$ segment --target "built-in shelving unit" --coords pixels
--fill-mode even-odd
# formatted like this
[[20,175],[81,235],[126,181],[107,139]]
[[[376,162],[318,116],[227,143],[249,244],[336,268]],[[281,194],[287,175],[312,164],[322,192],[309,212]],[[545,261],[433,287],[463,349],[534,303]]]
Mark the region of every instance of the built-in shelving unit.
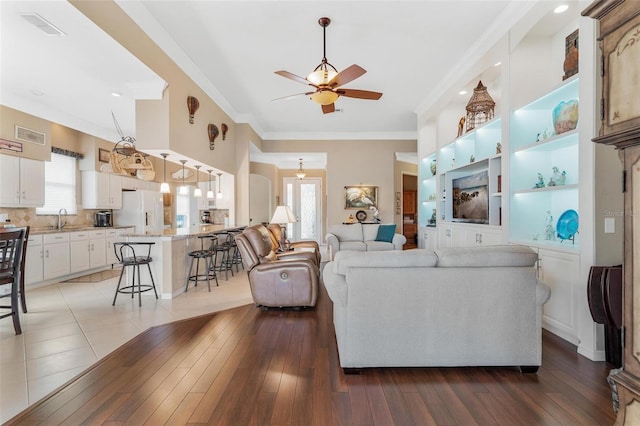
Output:
[[[510,147],[511,155],[510,186],[511,190],[510,221],[510,238],[516,241],[543,246],[548,245],[553,246],[557,245],[556,237],[549,239],[545,232],[548,215],[551,215],[554,226],[561,214],[565,211],[571,209],[579,211],[579,135],[578,130],[572,130],[559,134],[553,134],[554,130],[552,111],[562,101],[578,100],[579,91],[578,78],[574,76],[546,94],[521,107],[514,110],[511,118]],[[554,173],[554,166],[564,177],[565,181],[563,185],[549,186],[550,181]],[[575,242],[564,242],[565,245],[578,246],[578,237]],[[539,187],[539,175],[542,176],[543,187]]]
[[437,187],[437,173],[432,173],[432,163],[436,162],[435,167],[437,171],[436,153],[423,158],[419,167],[419,190],[418,192],[420,197],[418,205],[419,212],[418,214],[419,226],[428,226],[433,227],[436,225],[431,220],[435,208],[436,210],[436,217],[438,208],[437,203],[438,196]]

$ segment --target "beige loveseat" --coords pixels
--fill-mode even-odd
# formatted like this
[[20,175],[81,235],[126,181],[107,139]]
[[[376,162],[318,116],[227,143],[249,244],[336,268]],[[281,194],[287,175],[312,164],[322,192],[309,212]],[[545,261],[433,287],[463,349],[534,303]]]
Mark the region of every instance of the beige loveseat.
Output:
[[537,254],[526,246],[493,246],[480,248],[441,249],[436,251],[416,250],[383,253],[373,252],[366,253],[341,251],[323,269],[323,282],[333,303],[334,321],[340,364],[345,370],[371,367],[519,366],[523,371],[535,372],[541,364],[541,329],[542,307],[550,297],[550,288],[537,280],[535,266]]
[[406,239],[403,234],[394,233],[390,241],[383,241],[377,240],[380,225],[388,226],[388,224],[369,224],[355,223],[353,224],[343,224],[331,226],[325,237],[329,258],[333,260],[337,252],[345,250],[354,251],[375,251],[402,250],[402,246],[406,243]]

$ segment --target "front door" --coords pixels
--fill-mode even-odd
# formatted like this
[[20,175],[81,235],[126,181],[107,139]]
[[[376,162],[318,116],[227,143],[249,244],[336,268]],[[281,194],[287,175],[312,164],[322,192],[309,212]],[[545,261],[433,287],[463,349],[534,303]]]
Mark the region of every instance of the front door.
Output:
[[322,232],[322,191],[321,178],[306,178],[302,179],[294,178],[284,178],[283,202],[290,207],[296,216],[297,222],[293,224],[289,224],[287,230],[287,235],[290,241],[314,240],[320,243]]

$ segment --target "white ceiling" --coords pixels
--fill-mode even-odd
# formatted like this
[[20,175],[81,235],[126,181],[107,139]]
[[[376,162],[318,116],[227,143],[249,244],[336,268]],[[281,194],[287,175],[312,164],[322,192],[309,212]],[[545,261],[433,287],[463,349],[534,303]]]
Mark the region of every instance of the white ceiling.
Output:
[[[153,40],[237,122],[249,122],[263,139],[417,139],[416,111],[425,110],[479,57],[531,8],[534,2],[523,0],[326,1],[312,0],[288,1],[263,0],[259,1],[128,1],[116,1]],[[155,99],[161,96],[164,82],[66,1],[1,1],[0,5],[1,40],[0,103],[108,140],[119,141],[111,115],[113,111],[124,134],[135,136],[134,99]],[[319,106],[304,97],[274,102],[275,98],[306,91],[307,87],[274,74],[275,70],[286,70],[304,77],[322,60],[322,29],[316,21],[323,16],[329,16],[333,21],[327,29],[327,59],[340,71],[355,62],[369,72],[344,87],[384,92],[380,101],[340,98],[336,103],[337,113],[323,115]],[[63,36],[48,36],[19,16],[26,12],[36,12],[67,34]],[[456,91],[465,88],[470,93],[476,81],[469,81],[468,87],[454,87]],[[287,162],[301,154],[290,153]],[[560,2],[546,0],[551,6]]]

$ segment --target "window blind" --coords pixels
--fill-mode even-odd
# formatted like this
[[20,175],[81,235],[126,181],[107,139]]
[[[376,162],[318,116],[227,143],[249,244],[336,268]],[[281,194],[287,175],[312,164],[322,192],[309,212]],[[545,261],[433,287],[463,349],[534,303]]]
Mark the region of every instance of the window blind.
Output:
[[51,156],[51,161],[45,163],[45,205],[41,208],[36,208],[36,214],[43,215],[57,214],[61,208],[65,208],[69,214],[77,214],[76,191],[76,159],[68,156],[52,153]]

